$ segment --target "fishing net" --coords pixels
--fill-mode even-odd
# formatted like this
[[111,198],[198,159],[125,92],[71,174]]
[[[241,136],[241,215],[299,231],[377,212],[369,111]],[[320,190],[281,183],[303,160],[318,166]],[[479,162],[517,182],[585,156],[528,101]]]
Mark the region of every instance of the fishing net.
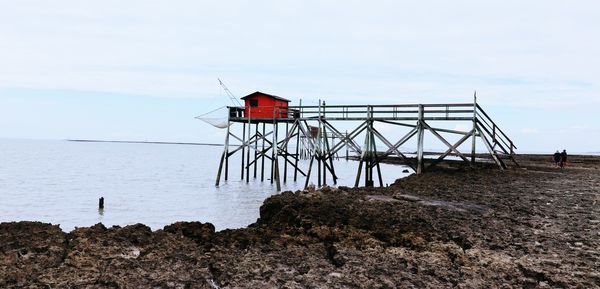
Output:
[[226,115],[227,111],[223,112],[219,112],[219,111],[224,109],[227,107],[221,107],[214,110],[208,112],[202,115],[195,117],[195,118],[205,122],[217,128],[223,129],[228,127],[229,125],[228,119],[226,116],[224,117],[218,115]]

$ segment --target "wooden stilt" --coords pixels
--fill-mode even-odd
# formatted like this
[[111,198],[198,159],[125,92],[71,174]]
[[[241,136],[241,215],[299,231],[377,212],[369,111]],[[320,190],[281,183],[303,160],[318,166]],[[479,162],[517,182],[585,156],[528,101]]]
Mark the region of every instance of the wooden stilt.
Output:
[[[284,162],[284,163],[283,182],[286,183],[287,181],[287,161]],[[284,147],[284,151],[283,153],[286,159],[289,154],[288,153],[288,144],[287,140]],[[288,124],[286,121],[285,128],[285,132],[286,138],[288,137],[289,133],[288,128],[289,130]]]
[[[253,170],[253,178],[256,179],[257,175],[257,166],[258,150],[256,150],[254,151]],[[255,125],[255,132],[256,140],[258,140],[258,136],[260,135],[258,122]],[[258,144],[259,143],[255,142],[255,145],[258,149]]]
[[225,144],[225,149],[224,147],[225,155],[225,173],[224,178],[226,182],[228,179],[228,171],[229,155],[230,157],[229,150],[229,139],[231,122],[230,122],[228,118],[228,123],[226,135]]
[[474,93],[473,112],[473,119],[472,123],[473,127],[472,130],[473,132],[471,154],[471,163],[473,164],[475,163],[476,147],[476,136],[477,128],[476,130],[477,122],[477,117],[476,113],[477,103],[476,98],[477,100],[476,94],[476,90]]
[[378,174],[378,178],[380,187],[383,187],[382,172],[381,174],[380,162],[378,161],[377,160],[376,165]]
[[[349,157],[349,147],[347,143],[345,145],[345,160],[347,161]],[[348,132],[346,129],[346,133],[345,135],[346,137],[348,136]]]
[[[249,147],[247,151],[246,158],[246,164],[247,162],[246,169],[246,183],[248,183],[250,178],[250,147]],[[247,130],[248,138],[248,142],[249,142],[248,146],[250,146],[251,135],[251,129],[252,127],[250,121],[248,124],[248,132]],[[243,159],[243,154],[242,157]]]
[[318,154],[318,152],[315,158],[317,159],[317,169],[318,167],[317,176],[317,182],[318,187],[320,187],[322,186],[321,173],[321,163],[322,163],[320,158]]
[[[226,158],[228,158],[228,149],[230,130],[230,126],[231,124],[228,119],[227,133],[226,134],[225,143],[222,155],[220,161],[216,179],[215,186],[219,186],[220,180],[221,175],[223,167],[223,164]],[[227,174],[227,168],[226,170],[226,176]]]
[[246,123],[243,123],[242,134],[242,143],[241,162],[241,180],[245,179],[244,178],[244,171],[245,161],[244,157],[246,148]]
[[423,159],[424,125],[423,126],[424,119],[423,121],[424,110],[423,105],[419,105],[418,108],[418,121],[417,125],[418,129],[417,135],[418,133],[417,146],[417,169],[416,173],[419,174],[423,173],[424,166],[423,165]]
[[[337,185],[337,180],[338,178],[335,172],[335,170],[333,162],[333,156],[331,153],[331,151],[328,140],[329,139],[325,138],[325,148],[328,153],[327,153],[325,161],[329,160],[329,166],[330,172],[332,176],[333,184],[336,185]],[[325,131],[325,127],[324,125],[324,129]]]
[[222,169],[224,161],[225,156],[225,152],[224,151],[221,157],[217,174],[215,185],[216,186],[218,187],[219,185]]
[[261,156],[261,182],[264,181],[264,175],[265,157],[265,124],[263,121],[262,130],[262,152],[263,152]]
[[312,165],[314,160],[314,156],[310,158],[307,174],[305,182],[305,186],[304,187],[305,189],[308,188],[309,183],[312,169]]
[[362,157],[359,162],[358,171],[357,169],[357,174],[354,187],[358,187],[359,185],[363,163]]
[[270,176],[270,183],[273,184],[274,182],[274,173],[275,157],[277,149],[276,147],[275,136],[276,135],[275,130],[275,124],[273,124],[273,141],[271,144],[271,157]]
[[281,191],[281,184],[279,176],[278,155],[279,151],[277,146],[278,142],[278,124],[276,120],[276,118],[274,118],[273,128],[274,132],[273,137],[273,145],[272,143],[273,151],[272,180],[274,179],[276,186],[278,192]]
[[296,147],[296,152],[295,150],[296,157],[294,167],[295,167],[294,174],[294,182],[298,181],[297,180],[298,165],[299,153],[300,137],[301,131],[299,127],[300,125],[300,123],[297,119],[296,123],[297,128]]

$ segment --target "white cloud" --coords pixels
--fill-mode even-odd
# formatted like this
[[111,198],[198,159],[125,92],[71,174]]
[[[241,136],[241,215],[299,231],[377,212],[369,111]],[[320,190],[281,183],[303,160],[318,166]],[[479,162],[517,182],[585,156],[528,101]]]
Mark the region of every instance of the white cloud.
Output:
[[206,96],[214,91],[216,77],[223,77],[244,93],[258,88],[279,90],[289,94],[306,93],[331,97],[358,98],[367,94],[386,102],[402,96],[435,101],[443,95],[460,98],[474,89],[482,91],[492,103],[515,103],[524,101],[522,95],[537,99],[547,95],[558,98],[561,94],[598,103],[597,91],[600,60],[597,54],[600,44],[595,34],[597,3],[592,1],[572,5],[558,1],[447,2],[411,3],[346,1],[343,5],[336,1],[234,1],[230,2],[182,1],[63,1],[58,4],[44,1],[7,1],[0,4],[0,87],[25,87],[112,91],[126,93],[171,96]]

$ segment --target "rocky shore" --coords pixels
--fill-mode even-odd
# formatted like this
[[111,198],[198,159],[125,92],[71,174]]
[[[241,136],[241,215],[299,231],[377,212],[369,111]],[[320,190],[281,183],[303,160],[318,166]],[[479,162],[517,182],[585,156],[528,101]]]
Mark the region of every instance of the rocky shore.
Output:
[[600,288],[600,157],[575,156],[565,171],[552,167],[547,156],[519,156],[522,167],[503,171],[495,169],[444,169],[404,178],[385,188],[327,188],[317,191],[285,192],[267,199],[260,209],[260,218],[248,228],[215,232],[211,224],[196,222],[179,222],[154,232],[144,224],[107,228],[100,224],[66,233],[56,225],[32,222],[0,223],[0,288]]

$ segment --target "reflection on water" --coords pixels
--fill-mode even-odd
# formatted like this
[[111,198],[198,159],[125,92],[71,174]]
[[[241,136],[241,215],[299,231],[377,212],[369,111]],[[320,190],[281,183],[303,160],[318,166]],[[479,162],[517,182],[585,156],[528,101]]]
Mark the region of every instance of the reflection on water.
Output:
[[[240,162],[233,157],[230,161],[229,181],[223,182],[219,188],[214,186],[217,166],[222,148],[211,146],[165,145],[111,143],[84,143],[57,141],[0,140],[0,221],[33,220],[60,224],[62,229],[68,231],[77,226],[88,226],[101,222],[108,226],[144,223],[156,230],[176,221],[191,220],[213,223],[217,229],[245,227],[259,217],[259,208],[265,198],[275,193],[275,185],[268,180],[269,168],[265,168],[265,182],[260,182],[260,166],[258,180],[240,181]],[[334,163],[339,179],[339,185],[353,186],[358,162],[341,160]],[[402,173],[403,167],[382,164],[384,183],[389,183],[406,174]],[[283,190],[297,190],[303,187],[304,179],[293,182],[293,171],[288,167],[288,182],[281,185]],[[104,210],[98,208],[99,197],[104,197]],[[306,168],[307,162],[302,161],[301,166]]]

